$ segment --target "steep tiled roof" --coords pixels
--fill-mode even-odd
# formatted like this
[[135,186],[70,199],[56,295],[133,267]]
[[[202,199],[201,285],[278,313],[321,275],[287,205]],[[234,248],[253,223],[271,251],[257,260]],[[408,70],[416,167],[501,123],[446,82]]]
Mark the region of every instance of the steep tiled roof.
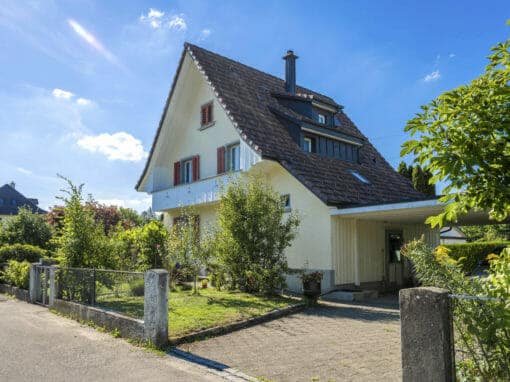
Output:
[[9,184],[4,184],[0,189],[0,215],[17,215],[19,208],[24,206],[29,208],[33,212],[41,214],[45,214],[47,212],[40,208],[34,203],[36,199],[30,199],[25,197],[12,186]]
[[[284,80],[281,79],[191,44],[185,44],[185,49],[192,57],[213,88],[220,102],[226,110],[244,140],[264,158],[277,161],[325,203],[334,206],[349,206],[425,199],[424,195],[414,190],[410,182],[395,171],[384,159],[341,109],[337,115],[341,125],[336,128],[340,132],[363,140],[364,144],[360,151],[359,164],[304,152],[300,146],[293,140],[275,110],[296,118],[300,117],[280,104],[274,94],[284,93]],[[332,105],[337,105],[333,99],[297,85],[296,94]],[[354,170],[369,180],[369,184],[363,183],[351,174]],[[148,162],[137,186],[138,188],[148,167],[150,156]],[[162,125],[161,122],[150,154],[153,150]]]

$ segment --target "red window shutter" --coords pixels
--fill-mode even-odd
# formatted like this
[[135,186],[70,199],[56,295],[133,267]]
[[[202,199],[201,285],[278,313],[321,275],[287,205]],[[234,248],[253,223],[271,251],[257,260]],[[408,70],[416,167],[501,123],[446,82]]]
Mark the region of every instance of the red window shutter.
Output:
[[217,148],[217,173],[220,174],[224,173],[225,171],[225,147],[223,146]]
[[174,186],[180,184],[180,162],[175,162],[174,165]]
[[192,158],[192,179],[193,181],[197,181],[199,178],[200,171],[199,164],[199,155],[197,155]]

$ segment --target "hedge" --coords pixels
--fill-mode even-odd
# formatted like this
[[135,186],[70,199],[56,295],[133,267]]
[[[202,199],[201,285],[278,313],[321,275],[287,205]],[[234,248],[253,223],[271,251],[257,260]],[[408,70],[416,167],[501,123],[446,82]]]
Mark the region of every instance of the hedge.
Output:
[[0,274],[1,278],[4,283],[18,287],[24,289],[29,289],[30,266],[30,262],[26,261],[19,262],[14,260],[9,260],[7,268]]
[[5,263],[10,260],[34,262],[38,262],[42,258],[51,257],[52,253],[50,251],[34,246],[26,244],[15,244],[11,245],[5,245],[0,248],[0,263]]
[[479,262],[485,260],[487,255],[493,253],[503,247],[510,246],[510,242],[506,241],[495,241],[491,242],[476,242],[461,244],[455,244],[441,245],[449,249],[449,257],[457,260],[461,258],[464,258],[461,263],[465,272],[469,274],[473,272]]

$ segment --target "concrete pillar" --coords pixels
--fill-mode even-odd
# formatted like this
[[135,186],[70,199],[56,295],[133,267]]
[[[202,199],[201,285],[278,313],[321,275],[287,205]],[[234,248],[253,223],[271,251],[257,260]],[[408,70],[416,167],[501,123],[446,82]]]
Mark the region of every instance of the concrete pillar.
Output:
[[58,297],[58,281],[56,275],[57,277],[58,266],[53,265],[50,267],[49,274],[49,288],[50,290],[49,295],[49,299],[48,303],[49,307],[53,307],[54,306],[54,302]]
[[29,294],[30,302],[35,303],[37,300],[39,296],[40,292],[40,275],[38,271],[37,267],[40,263],[31,263],[30,266],[29,292]]
[[433,287],[412,288],[400,290],[399,297],[401,321],[401,341],[403,378],[404,382],[428,381],[447,382],[455,380],[454,363],[453,328],[450,300],[447,290]]
[[145,272],[145,279],[144,317],[145,339],[158,347],[162,347],[168,344],[168,301],[169,279],[169,275],[167,271],[162,269],[155,269]]

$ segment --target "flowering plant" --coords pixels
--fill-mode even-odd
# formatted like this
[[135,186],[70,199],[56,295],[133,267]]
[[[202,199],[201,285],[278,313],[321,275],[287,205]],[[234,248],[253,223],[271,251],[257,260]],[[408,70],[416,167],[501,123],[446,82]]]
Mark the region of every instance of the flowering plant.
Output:
[[305,273],[301,274],[301,276],[300,277],[303,283],[313,282],[320,283],[323,277],[323,272],[318,271],[314,271],[314,272]]

